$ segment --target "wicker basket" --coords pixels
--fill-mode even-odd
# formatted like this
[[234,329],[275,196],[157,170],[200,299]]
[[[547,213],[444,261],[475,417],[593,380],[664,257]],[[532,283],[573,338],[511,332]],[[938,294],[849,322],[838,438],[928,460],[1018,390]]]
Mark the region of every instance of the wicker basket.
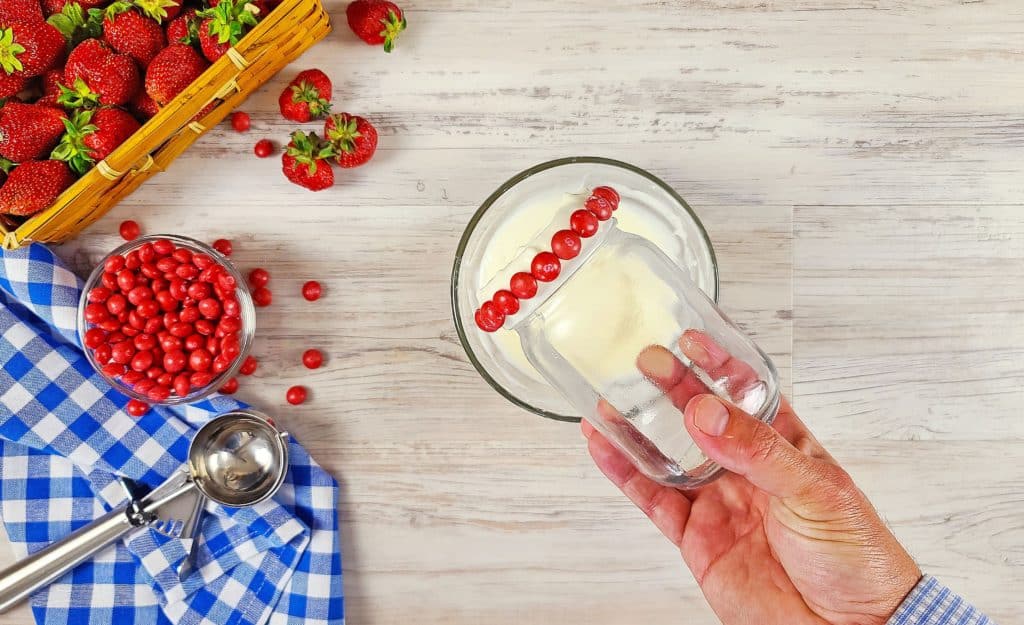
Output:
[[[0,223],[4,249],[13,249],[30,242],[60,242],[72,237],[93,223],[152,175],[162,170],[208,129],[223,120],[231,110],[284,67],[330,32],[330,21],[319,0],[284,0],[223,57],[214,63],[191,85],[123,144],[61,194],[53,206],[33,216],[15,228]],[[201,119],[194,120],[197,114],[213,101],[220,102]]]

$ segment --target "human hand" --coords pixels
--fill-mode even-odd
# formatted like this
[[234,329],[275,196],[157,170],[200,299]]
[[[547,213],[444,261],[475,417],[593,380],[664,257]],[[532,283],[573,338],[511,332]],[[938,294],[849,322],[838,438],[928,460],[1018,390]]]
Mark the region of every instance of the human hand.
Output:
[[[771,625],[780,624],[883,625],[922,576],[920,570],[849,476],[815,439],[784,399],[772,427],[712,395],[667,349],[646,350],[637,361],[642,371],[674,400],[692,438],[709,458],[730,471],[706,487],[686,492],[658,484],[641,474],[622,453],[584,420],[582,426],[590,454],[601,471],[629,497],[678,548],[713,609],[725,625]],[[747,368],[708,340],[689,333],[679,342],[685,355],[705,370],[728,372],[734,382],[747,373]]]

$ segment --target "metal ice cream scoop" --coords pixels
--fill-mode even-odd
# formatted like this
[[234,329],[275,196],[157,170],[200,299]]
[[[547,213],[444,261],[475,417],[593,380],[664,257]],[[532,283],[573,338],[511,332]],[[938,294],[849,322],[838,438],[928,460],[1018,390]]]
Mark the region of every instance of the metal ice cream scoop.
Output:
[[173,537],[193,532],[203,497],[229,507],[251,506],[272,496],[282,484],[288,468],[287,433],[279,431],[269,417],[255,411],[243,410],[218,416],[201,427],[190,444],[187,465],[143,498],[130,501],[127,505],[110,512],[77,531],[31,555],[0,573],[0,613],[9,609],[38,589],[56,580],[110,544],[136,529],[150,526]]

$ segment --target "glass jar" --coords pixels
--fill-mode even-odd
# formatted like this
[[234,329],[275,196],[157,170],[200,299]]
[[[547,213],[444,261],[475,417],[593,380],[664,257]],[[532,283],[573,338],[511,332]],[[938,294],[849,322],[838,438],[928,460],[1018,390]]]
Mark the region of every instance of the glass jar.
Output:
[[542,286],[535,297],[523,301],[521,310],[504,323],[517,334],[528,360],[552,387],[653,480],[676,487],[691,488],[707,483],[718,475],[721,469],[702,454],[685,429],[682,412],[691,397],[708,392],[720,397],[767,423],[773,420],[781,400],[777,373],[770,359],[745,335],[689,277],[687,272],[646,239],[618,229],[615,217],[601,224],[598,234],[584,241],[580,256],[564,263],[558,279]]

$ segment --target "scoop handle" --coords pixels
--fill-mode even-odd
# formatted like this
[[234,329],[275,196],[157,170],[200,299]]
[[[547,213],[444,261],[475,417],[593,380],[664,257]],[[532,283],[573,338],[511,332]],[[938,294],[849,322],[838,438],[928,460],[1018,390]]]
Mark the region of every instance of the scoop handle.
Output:
[[108,513],[60,540],[56,541],[0,572],[0,614],[6,611],[40,588],[53,582],[127,533],[146,522],[138,516],[138,509],[125,506]]

